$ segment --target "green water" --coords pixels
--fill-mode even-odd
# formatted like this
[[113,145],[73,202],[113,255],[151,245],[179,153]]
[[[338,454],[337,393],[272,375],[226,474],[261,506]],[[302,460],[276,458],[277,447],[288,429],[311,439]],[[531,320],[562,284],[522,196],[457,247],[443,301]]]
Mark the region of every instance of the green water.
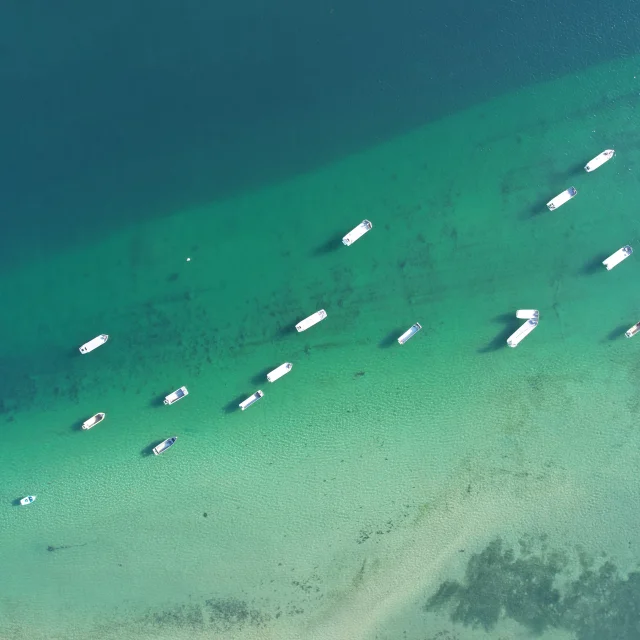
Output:
[[[612,621],[602,632],[586,613],[609,603],[591,582],[559,613],[523,589],[537,616],[517,615],[498,592],[485,607],[481,589],[535,565],[567,597],[581,575],[611,560],[617,590],[637,563],[638,416],[636,343],[622,336],[639,318],[636,255],[609,273],[592,265],[629,242],[637,251],[640,142],[634,123],[640,85],[635,58],[493,100],[295,180],[103,236],[98,225],[83,246],[46,260],[31,255],[1,280],[0,295],[8,302],[0,327],[11,339],[7,360],[17,372],[2,400],[4,443],[1,460],[0,638],[53,638],[390,639],[544,638],[634,638]],[[516,350],[504,347],[518,308],[540,309],[540,325]],[[471,587],[469,573],[499,538],[522,562],[492,561]],[[342,247],[340,237],[365,217],[375,228],[352,247]],[[292,330],[296,322],[319,308],[327,309],[328,319],[301,335]],[[581,166],[605,148],[616,148],[615,159],[590,175]],[[547,212],[545,202],[573,184],[579,195],[556,212]],[[111,336],[105,347],[81,357],[76,347],[103,331]],[[427,605],[445,580],[468,585],[466,590]],[[293,372],[271,386],[263,375],[283,361],[293,361]],[[161,397],[184,384],[191,395],[171,408],[162,406]],[[402,348],[393,339],[417,320],[425,329]],[[165,456],[148,455],[150,447],[172,434],[180,439]],[[79,423],[99,411],[107,411],[106,421],[87,433]],[[244,413],[237,403],[260,387],[266,396]],[[27,508],[12,507],[15,498],[37,493],[37,502]],[[556,573],[549,556],[564,558]]]

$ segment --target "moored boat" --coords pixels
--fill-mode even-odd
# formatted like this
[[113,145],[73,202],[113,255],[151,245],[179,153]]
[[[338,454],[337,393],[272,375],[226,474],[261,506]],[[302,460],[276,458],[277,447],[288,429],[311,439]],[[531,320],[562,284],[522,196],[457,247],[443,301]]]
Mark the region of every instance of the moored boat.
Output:
[[342,242],[345,246],[349,246],[355,242],[366,233],[372,229],[372,223],[368,220],[365,219],[358,225],[343,237]]
[[558,195],[546,204],[549,210],[554,210],[558,208],[571,199],[577,195],[577,189],[574,187],[570,187]]
[[165,397],[163,404],[170,405],[178,401],[184,397],[188,395],[188,391],[186,387],[182,385],[182,387],[173,392]]
[[625,337],[630,338],[637,334],[640,330],[640,322],[638,322],[625,332]]
[[401,345],[405,344],[409,339],[413,337],[416,333],[422,329],[421,325],[419,323],[415,323],[397,339],[398,343]]
[[96,414],[87,420],[82,424],[82,429],[87,430],[92,428],[104,420],[106,416],[106,413],[102,412]]
[[606,267],[607,271],[612,269],[619,264],[633,253],[633,249],[630,245],[626,245],[607,258],[601,263]]
[[535,329],[538,324],[538,317],[527,320],[520,328],[519,328],[507,339],[507,343],[509,347],[517,347],[519,343]]
[[589,161],[585,167],[585,171],[589,172],[593,171],[601,166],[612,158],[616,151],[612,149],[608,149],[599,154],[594,158],[590,161]]
[[238,405],[243,411],[252,405],[265,395],[264,394],[263,391],[259,390],[253,394],[245,400]]
[[105,343],[108,339],[109,336],[106,334],[101,334],[81,346],[79,349],[82,354],[88,353],[94,350]]
[[531,309],[525,309],[521,310],[516,310],[516,318],[521,319],[529,319],[533,318],[538,319],[539,317],[539,311]]
[[277,380],[285,375],[292,370],[292,363],[284,363],[266,375],[269,382],[273,382]]
[[323,320],[327,317],[327,313],[323,308],[298,323],[296,326],[296,330],[300,332],[304,331]]
[[157,446],[153,448],[153,452],[155,455],[159,455],[164,452],[169,448],[174,445],[177,440],[177,436],[173,436],[165,440]]
[[21,499],[20,500],[20,505],[25,506],[32,503],[36,500],[36,496],[34,495],[32,496],[27,496]]

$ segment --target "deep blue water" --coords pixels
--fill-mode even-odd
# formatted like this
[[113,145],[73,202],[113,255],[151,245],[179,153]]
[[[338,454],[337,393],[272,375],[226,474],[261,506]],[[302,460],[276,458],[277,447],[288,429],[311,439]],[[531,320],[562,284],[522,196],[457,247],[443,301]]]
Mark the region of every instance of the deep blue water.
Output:
[[403,0],[385,3],[345,0],[212,3],[199,0],[181,2],[122,0],[100,3],[83,0],[63,0],[55,3],[13,3],[4,5],[0,22],[0,142],[0,216],[5,229],[0,244],[4,261],[82,240],[98,219],[105,232],[135,218],[161,215],[181,207],[203,202],[311,168],[503,91],[638,51],[640,22],[632,0],[551,2],[500,0],[482,3]]

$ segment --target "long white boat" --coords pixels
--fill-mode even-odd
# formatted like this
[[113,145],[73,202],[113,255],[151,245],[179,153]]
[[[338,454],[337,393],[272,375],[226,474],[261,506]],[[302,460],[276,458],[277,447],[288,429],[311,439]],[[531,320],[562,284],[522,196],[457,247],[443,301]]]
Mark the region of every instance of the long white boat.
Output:
[[362,222],[343,237],[342,241],[345,246],[350,246],[366,233],[372,229],[372,223],[368,220],[364,219]]
[[188,395],[188,391],[185,385],[165,397],[163,404],[170,405],[178,401],[184,397]]
[[20,505],[25,506],[32,503],[36,500],[36,496],[34,495],[32,496],[27,496],[21,499],[20,500]]
[[397,339],[399,344],[403,345],[419,331],[422,329],[421,325],[419,323],[415,323]]
[[549,210],[555,210],[564,204],[577,195],[577,189],[574,187],[570,187],[558,195],[546,204]]
[[625,337],[630,338],[637,334],[640,330],[640,322],[638,322],[625,332]]
[[177,440],[177,436],[174,436],[167,439],[152,449],[155,455],[159,455],[164,452],[174,444]]
[[521,319],[526,319],[526,320],[534,318],[537,319],[539,318],[539,311],[531,309],[525,309],[521,310],[516,310],[516,318]]
[[285,375],[291,371],[292,367],[292,363],[284,363],[266,375],[269,382],[273,382],[277,380]]
[[601,263],[606,267],[607,271],[612,269],[619,264],[633,253],[633,249],[630,245],[626,245],[607,258]]
[[106,413],[102,412],[96,414],[87,420],[82,424],[82,430],[88,430],[92,428],[101,422],[106,418]]
[[85,354],[90,352],[107,342],[109,336],[106,334],[101,334],[81,346],[79,349],[82,354]]
[[586,166],[584,167],[586,172],[591,172],[598,168],[611,159],[615,155],[615,150],[609,149],[604,151],[588,162]]
[[513,347],[517,347],[519,343],[535,329],[538,324],[538,318],[532,318],[528,320],[507,339],[508,346]]
[[327,313],[323,308],[298,323],[296,326],[296,331],[300,332],[304,331],[323,320],[327,317]]
[[259,390],[253,394],[245,400],[238,405],[243,411],[252,405],[265,395],[264,394],[263,391]]

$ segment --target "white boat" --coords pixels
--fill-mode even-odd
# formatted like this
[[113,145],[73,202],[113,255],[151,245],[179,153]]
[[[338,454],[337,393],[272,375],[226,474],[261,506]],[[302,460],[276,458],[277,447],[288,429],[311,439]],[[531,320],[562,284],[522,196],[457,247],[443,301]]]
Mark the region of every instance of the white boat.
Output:
[[516,310],[516,318],[521,319],[526,319],[526,320],[534,318],[539,319],[539,311],[531,309],[525,309],[521,310]]
[[415,323],[397,339],[399,344],[403,345],[419,331],[423,328],[421,326],[419,323]]
[[585,171],[589,172],[593,171],[601,166],[608,161],[614,156],[615,152],[612,148],[604,151],[588,162],[585,167]]
[[627,338],[630,338],[640,331],[640,322],[638,322],[628,330],[624,333]]
[[177,440],[177,436],[174,436],[167,439],[152,449],[155,455],[159,455],[164,452],[174,444]]
[[107,414],[103,412],[102,413],[98,413],[93,416],[87,420],[82,424],[82,429],[87,430],[92,428],[104,420]]
[[243,411],[252,405],[260,399],[264,395],[263,391],[259,390],[238,405]]
[[90,352],[107,342],[109,336],[106,334],[101,334],[88,342],[82,345],[79,349],[81,353],[85,354]]
[[292,363],[284,363],[266,375],[269,382],[273,382],[277,380],[287,374],[292,368]]
[[345,246],[349,246],[355,242],[366,233],[372,229],[372,223],[368,220],[364,219],[362,222],[343,237],[342,241]]
[[323,320],[327,317],[327,313],[323,308],[298,323],[296,326],[296,331],[300,332],[304,331]]
[[564,191],[547,203],[547,207],[551,210],[556,209],[577,195],[577,191],[575,187],[571,187]]
[[607,258],[601,263],[606,267],[607,271],[612,269],[628,257],[633,253],[633,249],[630,245],[626,245]]
[[507,339],[508,346],[516,348],[520,342],[535,329],[538,324],[538,318],[532,318],[528,320]]
[[19,501],[22,506],[25,506],[32,503],[36,500],[36,496],[32,496],[27,496],[23,498]]
[[166,396],[163,402],[167,405],[171,405],[184,397],[188,395],[188,391],[186,387],[182,385],[182,387],[178,389],[170,394]]

